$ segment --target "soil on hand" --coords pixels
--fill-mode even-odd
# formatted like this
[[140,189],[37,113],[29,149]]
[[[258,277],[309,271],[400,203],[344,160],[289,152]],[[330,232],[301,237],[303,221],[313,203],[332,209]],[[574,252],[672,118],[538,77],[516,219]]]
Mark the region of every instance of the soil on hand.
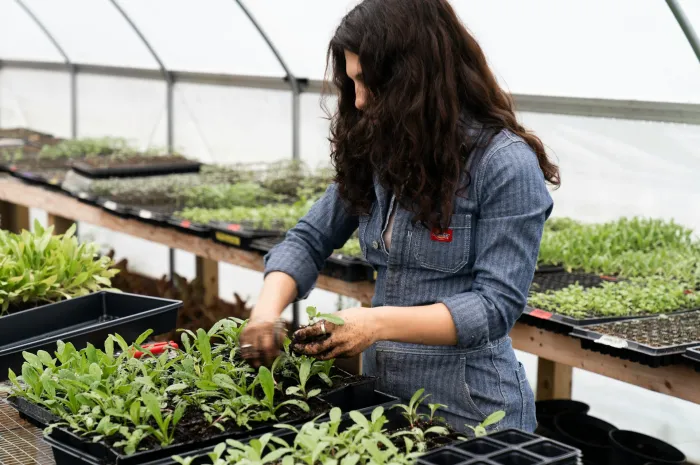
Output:
[[[311,344],[316,343],[320,343],[328,339],[331,335],[330,333],[322,334],[302,339],[298,336],[298,331],[293,334],[291,347],[294,352],[298,354],[303,354],[297,350],[297,347]],[[301,326],[300,330],[305,328],[310,326]]]
[[595,332],[618,337],[655,348],[688,344],[696,342],[700,343],[700,311],[691,312],[668,316],[662,316],[654,318],[646,318],[604,324],[585,328]]

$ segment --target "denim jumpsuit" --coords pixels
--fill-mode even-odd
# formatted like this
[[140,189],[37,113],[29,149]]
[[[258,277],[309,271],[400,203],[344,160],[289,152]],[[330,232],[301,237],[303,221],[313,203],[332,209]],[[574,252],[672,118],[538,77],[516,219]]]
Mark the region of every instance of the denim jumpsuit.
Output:
[[[544,222],[551,212],[553,204],[535,153],[520,137],[503,129],[472,151],[462,177],[469,184],[466,194],[455,196],[454,212],[447,236],[437,237],[421,224],[412,222],[413,214],[397,205],[390,250],[386,248],[383,236],[395,199],[376,181],[374,187],[376,198],[369,215],[355,216],[348,213],[335,185],[331,185],[325,194],[287,235],[286,239],[267,255],[265,272],[282,271],[295,279],[300,298],[305,298],[312,289],[326,258],[358,229],[363,257],[378,271],[373,306],[421,306],[441,302],[450,310],[459,339],[456,346],[432,346],[386,341],[377,342],[363,353],[363,373],[379,378],[378,389],[407,401],[417,389],[424,388],[431,396],[428,402],[448,405],[440,414],[458,430],[481,423],[492,411],[505,410],[506,416],[494,429],[512,427],[532,432],[536,426],[534,398],[522,364],[517,360],[508,334],[525,307],[529,286],[533,278]],[[479,140],[484,140],[485,129],[476,128],[467,133]]]

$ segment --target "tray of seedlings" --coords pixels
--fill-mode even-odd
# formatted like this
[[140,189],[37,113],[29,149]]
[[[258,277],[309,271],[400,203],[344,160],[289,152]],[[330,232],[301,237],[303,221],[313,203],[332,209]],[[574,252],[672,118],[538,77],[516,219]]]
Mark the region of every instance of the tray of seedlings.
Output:
[[338,408],[332,409],[327,419],[312,421],[286,431],[270,433],[244,441],[230,441],[196,451],[189,456],[178,456],[148,463],[148,465],[173,465],[177,464],[202,465],[237,463],[338,463],[453,464],[541,464],[576,465],[581,455],[579,451],[563,444],[534,435],[510,429],[485,437],[487,428],[494,426],[504,416],[504,412],[496,412],[466,435],[456,433],[438,417],[441,405],[431,404],[426,408],[420,404],[425,398],[422,388],[413,397],[408,405],[398,404],[344,413]]
[[111,138],[103,138],[101,139],[82,139],[57,141],[54,145],[44,145],[36,155],[25,157],[18,161],[12,163],[9,167],[10,172],[15,176],[31,183],[44,185],[55,188],[60,188],[70,168],[72,162],[80,159],[108,157],[123,150],[129,150],[126,143],[123,139]]
[[11,129],[0,129],[0,171],[5,172],[10,172],[9,167],[22,161],[36,158],[42,147],[46,145],[54,145],[61,141],[50,135],[28,129],[20,128],[13,128]]
[[700,310],[677,315],[668,315],[607,323],[585,327],[575,328],[571,335],[580,339],[583,348],[654,367],[672,365],[683,361],[683,356],[687,349],[700,345]]
[[[183,331],[180,343],[142,345],[152,331],[144,332],[131,346],[119,335],[110,335],[100,348],[91,346],[79,351],[69,344],[59,344],[54,358],[48,353],[27,354],[20,379],[11,374],[12,389],[10,398],[17,409],[22,410],[28,401],[61,419],[62,424],[49,427],[49,439],[56,448],[72,451],[84,460],[63,463],[140,464],[194,451],[230,439],[244,439],[277,430],[278,424],[299,425],[328,413],[333,406],[331,394],[343,391],[342,398],[351,397],[360,409],[397,402],[395,398],[373,391],[369,396],[366,391],[372,388],[371,380],[347,379],[346,374],[334,369],[332,361],[319,361],[286,351],[277,358],[271,368],[252,369],[240,356],[239,336],[245,322],[226,318],[209,330]],[[49,373],[56,384],[53,389],[39,389],[41,373]]]
[[19,371],[23,361],[23,351],[45,350],[61,338],[83,348],[88,342],[102,341],[108,332],[119,330],[128,338],[133,338],[149,326],[164,332],[169,331],[174,325],[180,303],[175,301],[108,292],[111,288],[111,279],[118,271],[109,257],[98,257],[99,245],[89,243],[79,244],[74,236],[75,226],[71,227],[64,235],[52,235],[53,227],[45,229],[35,221],[33,233],[26,231],[19,235],[0,230],[0,255],[2,262],[0,269],[0,379],[6,379],[9,367]]
[[74,161],[70,164],[72,169],[82,175],[91,178],[134,177],[190,173],[198,173],[202,164],[197,161],[189,160],[180,154],[162,154],[156,148],[143,153],[134,152],[130,153],[121,152],[108,157],[92,157]]
[[541,246],[538,267],[529,293],[528,306],[521,318],[522,322],[555,332],[568,333],[575,327],[661,314],[670,314],[696,309],[700,304],[695,293],[698,286],[700,245],[692,236],[692,231],[676,224],[655,219],[625,218],[613,222],[598,224],[582,224],[567,218],[551,220],[546,224]]
[[685,359],[691,363],[695,367],[696,371],[700,372],[700,344],[696,347],[688,348],[684,355]]

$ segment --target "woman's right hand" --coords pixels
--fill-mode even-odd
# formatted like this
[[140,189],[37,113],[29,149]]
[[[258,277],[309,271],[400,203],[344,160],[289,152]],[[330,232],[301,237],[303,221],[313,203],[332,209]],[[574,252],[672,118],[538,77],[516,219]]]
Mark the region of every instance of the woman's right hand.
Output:
[[285,321],[279,318],[275,319],[251,320],[245,326],[240,336],[240,343],[241,353],[244,359],[248,361],[255,369],[262,365],[270,366],[279,354],[285,338],[287,334]]

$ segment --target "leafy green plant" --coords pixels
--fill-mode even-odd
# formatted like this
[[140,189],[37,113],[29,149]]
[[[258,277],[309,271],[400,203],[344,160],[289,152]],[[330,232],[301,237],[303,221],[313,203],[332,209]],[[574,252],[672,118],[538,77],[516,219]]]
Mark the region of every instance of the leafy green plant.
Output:
[[544,292],[532,292],[528,300],[529,306],[578,318],[601,316],[632,316],[663,313],[675,310],[697,308],[700,304],[700,295],[693,291],[691,284],[681,282],[661,277],[651,277],[649,278],[636,278],[619,282],[604,282],[598,287],[588,288],[575,284],[561,290]]
[[53,235],[53,226],[45,229],[35,220],[34,227],[35,232],[23,231],[20,235],[0,230],[0,316],[6,313],[12,308],[29,307],[84,295],[111,287],[110,279],[118,273],[109,257],[98,257],[99,248],[97,244],[86,243],[80,244],[75,236],[75,224],[64,235]]
[[245,183],[227,184],[216,184],[212,185],[208,184],[190,187],[183,192],[184,204],[188,207],[194,207],[210,209],[214,209],[238,207],[255,207],[259,205],[267,203],[285,201],[284,197],[274,193],[257,184],[244,182]]
[[465,425],[473,431],[475,437],[481,437],[487,435],[486,427],[497,424],[505,418],[506,414],[504,411],[499,410],[494,412],[487,417],[484,421],[475,427],[469,425]]
[[108,155],[118,153],[134,153],[137,151],[130,147],[125,139],[119,138],[106,137],[104,138],[91,138],[64,140],[54,145],[45,145],[39,153],[39,159],[51,159],[70,158]]
[[408,421],[411,427],[415,427],[424,416],[418,412],[421,405],[430,395],[423,395],[426,389],[422,388],[416,391],[410,400],[408,405],[402,404],[397,404],[392,407],[403,411],[402,414]]
[[201,208],[186,208],[174,214],[178,217],[199,223],[206,224],[210,222],[224,222],[242,225],[249,228],[269,230],[286,230],[291,228],[309,211],[314,201],[299,201],[293,204],[270,204],[254,207],[237,207],[213,209]]
[[320,321],[324,320],[334,324],[340,326],[344,325],[344,320],[341,318],[335,315],[327,313],[320,313],[316,307],[310,306],[306,308],[306,311],[309,319],[310,325],[312,325]]

